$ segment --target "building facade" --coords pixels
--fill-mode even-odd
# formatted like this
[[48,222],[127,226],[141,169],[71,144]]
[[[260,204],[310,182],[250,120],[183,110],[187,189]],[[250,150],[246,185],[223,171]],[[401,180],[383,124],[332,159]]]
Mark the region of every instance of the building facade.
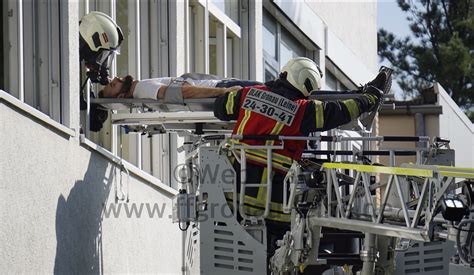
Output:
[[[88,111],[79,111],[79,95],[84,73],[79,62],[79,20],[87,12],[97,10],[109,14],[124,31],[125,39],[111,69],[111,75],[123,76],[129,74],[138,79],[166,76],[178,76],[186,72],[212,73],[219,76],[265,81],[276,77],[282,65],[292,57],[305,56],[314,60],[324,70],[323,87],[336,90],[351,89],[373,78],[377,70],[376,31],[376,2],[355,3],[320,1],[181,0],[177,1],[155,0],[146,1],[104,0],[61,1],[57,0],[22,1],[2,1],[2,27],[0,95],[0,168],[2,219],[1,232],[0,269],[18,272],[36,271],[65,273],[71,271],[86,273],[125,272],[180,272],[182,261],[182,234],[169,218],[171,211],[170,199],[178,186],[174,178],[174,169],[184,158],[176,151],[183,139],[175,134],[155,135],[148,137],[126,132],[124,128],[107,123],[99,133],[88,132]],[[110,208],[119,205],[128,211],[114,216]],[[128,215],[133,205],[145,216]],[[156,210],[156,204],[161,216],[149,216]],[[95,94],[101,87],[89,86]]]

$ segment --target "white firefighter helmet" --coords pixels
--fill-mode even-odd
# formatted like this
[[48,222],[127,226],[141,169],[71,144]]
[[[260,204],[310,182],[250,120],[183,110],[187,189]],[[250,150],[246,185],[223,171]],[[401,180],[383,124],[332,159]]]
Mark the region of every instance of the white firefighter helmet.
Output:
[[80,33],[81,58],[87,62],[103,65],[110,55],[113,55],[118,52],[120,44],[123,40],[123,34],[119,26],[113,21],[111,17],[102,12],[92,11],[81,18],[79,29]]
[[291,59],[282,67],[281,72],[282,73],[286,72],[286,78],[289,83],[301,92],[304,96],[308,96],[311,91],[315,90],[319,90],[321,87],[321,83],[322,73],[317,64],[310,59],[305,57],[297,57]]

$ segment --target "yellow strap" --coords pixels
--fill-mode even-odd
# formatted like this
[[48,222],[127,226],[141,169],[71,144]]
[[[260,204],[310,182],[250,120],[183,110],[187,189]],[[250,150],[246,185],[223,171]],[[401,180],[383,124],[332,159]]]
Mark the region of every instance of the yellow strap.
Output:
[[443,176],[454,177],[470,179],[474,179],[474,173],[461,172],[447,171],[439,171],[439,174]]
[[323,168],[347,169],[349,169],[363,172],[380,173],[384,174],[405,175],[410,176],[429,177],[433,177],[433,171],[426,169],[407,168],[397,167],[388,167],[380,166],[364,165],[341,163],[324,163]]
[[[267,161],[266,158],[264,158],[250,154],[247,154],[246,157],[251,160],[255,161],[265,166],[267,165]],[[276,162],[277,161],[272,161],[272,166],[284,172],[286,172],[289,170],[290,166],[285,166],[280,163]]]
[[319,129],[324,127],[324,113],[323,102],[318,100],[313,100],[313,101],[315,105],[315,123],[316,129]]
[[228,96],[226,106],[226,110],[228,115],[232,115],[233,113],[234,104],[234,100],[236,93],[234,92],[230,92]]
[[350,114],[351,119],[354,119],[358,117],[359,115],[359,108],[355,100],[353,99],[347,99],[349,100],[344,100],[342,103],[345,105],[348,110]]
[[[278,165],[283,166],[287,165],[288,167],[291,166],[292,162],[291,158],[288,158],[288,160],[282,158],[283,156],[276,153],[272,153],[272,161],[273,165],[277,164]],[[248,149],[245,150],[246,154],[246,158],[254,158],[258,160],[258,161],[261,160],[266,167],[267,157],[266,153],[260,153],[252,151]],[[236,149],[237,153],[241,153],[239,149]]]
[[458,171],[462,171],[472,173],[474,173],[474,168],[457,167],[453,166],[448,166],[436,165],[437,168],[441,170],[445,170]]
[[451,166],[436,166],[439,170],[440,175],[446,176],[457,177],[461,178],[474,179],[474,169],[472,168],[457,167]]
[[[281,131],[283,129],[284,125],[283,123],[277,122],[270,133],[270,135],[278,135]],[[261,201],[267,200],[266,199],[265,192],[267,187],[259,187],[258,192],[257,199]],[[265,167],[262,174],[261,183],[266,183],[267,181],[267,176],[268,172],[266,167]],[[271,146],[274,145],[275,140],[267,140],[266,143],[267,146]],[[273,159],[273,151],[272,153],[272,161]],[[272,175],[274,174],[272,171]]]
[[[262,186],[258,188],[257,200],[259,201],[266,202],[266,192],[265,193],[264,190],[266,191],[267,188],[266,186]],[[264,168],[260,182],[261,183],[267,183],[267,179],[268,169],[266,168]]]

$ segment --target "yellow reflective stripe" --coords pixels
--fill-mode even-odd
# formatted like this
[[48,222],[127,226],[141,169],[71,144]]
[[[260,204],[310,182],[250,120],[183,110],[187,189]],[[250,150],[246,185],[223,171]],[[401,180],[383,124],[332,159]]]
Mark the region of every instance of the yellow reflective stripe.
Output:
[[234,100],[236,93],[234,92],[230,92],[227,99],[226,107],[226,111],[228,115],[232,115],[233,113],[234,104]]
[[313,100],[313,101],[315,105],[315,123],[316,129],[319,129],[324,127],[324,113],[323,102],[318,100]]
[[[264,190],[266,191],[267,186],[262,186],[258,188],[257,200],[260,201],[265,202],[266,200],[266,192],[264,192]],[[268,169],[266,168],[264,168],[261,179],[260,183],[267,183],[267,179]]]
[[349,100],[344,100],[342,103],[345,105],[348,110],[350,114],[351,119],[354,119],[358,117],[359,115],[359,108],[355,100],[353,99],[347,99]]
[[[284,126],[284,124],[280,122],[277,122],[274,127],[270,133],[270,135],[278,135]],[[266,145],[270,145],[270,146],[274,144],[274,140],[267,140],[266,143]]]
[[[257,156],[249,154],[247,154],[247,158],[254,161],[258,162],[265,166],[267,165],[267,162],[266,158],[264,158]],[[281,170],[285,172],[289,170],[289,166],[285,166],[279,163],[274,161],[273,163],[272,161],[272,166]]]
[[[282,203],[271,202],[270,205],[270,214],[268,218],[279,218],[277,217],[290,219],[290,214],[280,213],[275,213],[275,211],[282,212],[283,212],[283,210]],[[257,199],[253,197],[246,195],[245,196],[245,204],[246,204],[250,205],[246,207],[251,208],[252,208],[252,206],[263,208],[265,207],[265,202]],[[257,209],[253,208],[253,209],[258,211],[263,212],[263,209]]]
[[371,104],[375,104],[377,102],[377,98],[373,95],[368,94],[365,96],[367,96],[370,103]]
[[[283,123],[277,122],[270,133],[270,135],[278,135],[281,131],[283,129],[284,125]],[[266,196],[266,192],[264,192],[264,190],[266,191],[266,187],[259,187],[258,192],[257,199],[263,201],[267,200],[266,199],[265,194]],[[261,183],[267,182],[267,168],[264,168],[263,175],[262,173]],[[266,143],[267,146],[271,146],[274,145],[275,140],[267,140]],[[272,152],[272,161],[274,155],[278,158],[277,154]],[[272,163],[272,166],[276,165]],[[266,154],[266,150],[265,152],[264,153]],[[265,157],[266,160],[266,155]],[[274,174],[273,172],[272,175]]]
[[246,109],[245,108],[244,116],[237,130],[237,133],[235,134],[242,134],[244,128],[250,117],[251,113],[251,111]]
[[[247,158],[248,157],[253,157],[261,159],[264,163],[265,164],[266,164],[267,156],[265,151],[261,152],[256,151],[258,150],[252,149],[247,149],[245,150]],[[276,153],[272,153],[272,161],[273,163],[282,164],[287,164],[289,168],[292,163],[292,159],[290,158],[284,159],[282,155]],[[240,153],[240,150],[237,150],[238,153]]]
[[407,168],[397,167],[388,167],[380,166],[364,165],[341,163],[324,163],[323,168],[345,169],[349,169],[363,172],[380,173],[384,174],[405,175],[410,176],[429,177],[433,177],[433,171],[426,169]]

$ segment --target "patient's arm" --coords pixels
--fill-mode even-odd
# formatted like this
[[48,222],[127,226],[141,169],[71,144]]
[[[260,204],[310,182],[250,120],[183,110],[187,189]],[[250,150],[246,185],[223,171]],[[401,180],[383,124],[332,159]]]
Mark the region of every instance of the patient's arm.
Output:
[[[235,86],[227,88],[204,87],[195,86],[185,83],[182,87],[182,93],[184,99],[193,98],[206,98],[217,97],[226,93],[227,92],[239,90],[243,87],[239,86]],[[163,99],[165,95],[168,86],[164,85],[160,87],[158,94],[158,99]]]

